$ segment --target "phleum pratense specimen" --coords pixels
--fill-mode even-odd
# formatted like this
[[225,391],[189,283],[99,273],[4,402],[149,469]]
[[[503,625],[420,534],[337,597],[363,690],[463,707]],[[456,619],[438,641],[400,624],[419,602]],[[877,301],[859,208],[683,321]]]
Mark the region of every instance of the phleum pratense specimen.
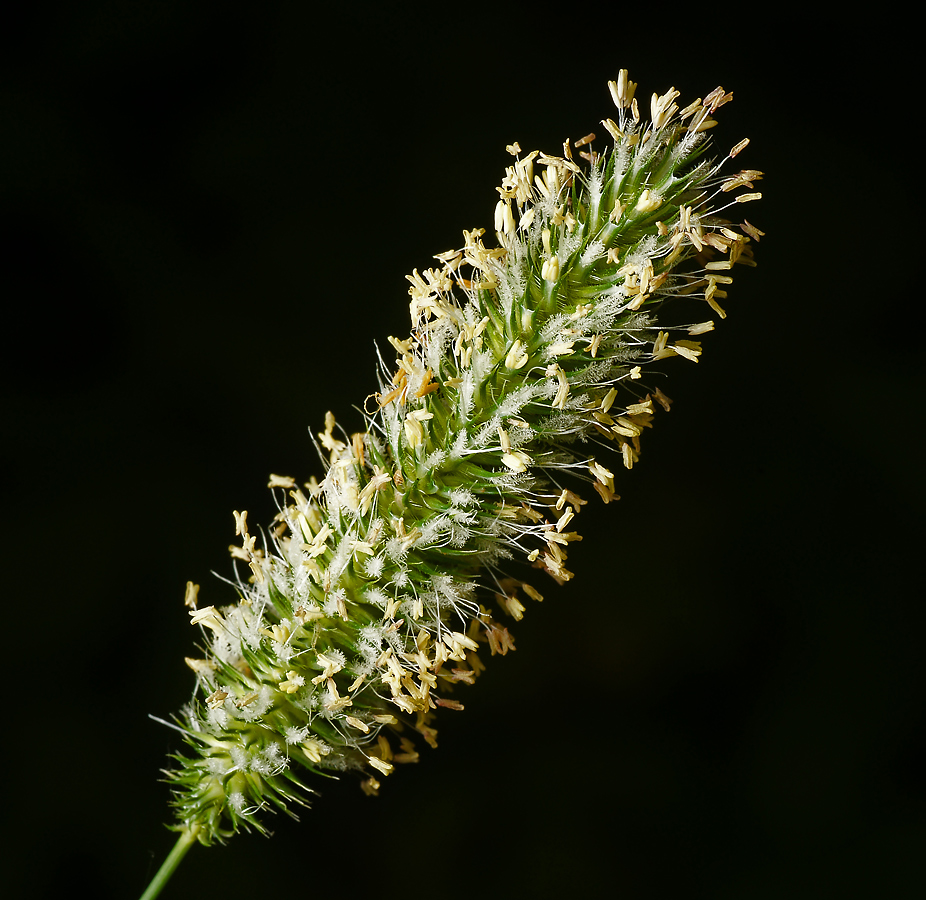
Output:
[[[422,744],[436,746],[436,710],[462,710],[463,687],[480,675],[486,658],[515,649],[509,626],[554,583],[570,581],[566,550],[580,538],[574,523],[587,501],[578,495],[584,482],[606,503],[616,499],[614,468],[637,463],[642,433],[671,401],[649,378],[650,367],[672,357],[697,363],[701,337],[720,316],[735,265],[753,265],[751,246],[763,233],[736,216],[741,204],[757,199],[758,171],[721,172],[749,143],[740,140],[720,162],[707,158],[713,114],[733,97],[720,88],[680,110],[675,89],[651,99],[649,121],[642,119],[625,69],[610,86],[617,118],[602,121],[612,145],[594,151],[594,134],[565,144],[560,157],[508,146],[514,160],[501,181],[492,242],[481,229],[465,232],[463,248],[438,254],[436,267],[410,275],[411,336],[388,339],[396,359],[382,362],[379,391],[366,400],[366,431],[347,435],[330,412],[317,439],[325,464],[324,479],[299,485],[292,477],[270,476],[280,510],[267,531],[253,534],[245,512],[235,512],[238,602],[222,607],[198,605],[196,585],[188,585],[186,603],[205,640],[201,657],[186,659],[197,678],[196,694],[174,723],[187,742],[169,773],[179,841],[144,896],[156,897],[191,844],[225,840],[241,827],[265,831],[268,813],[305,805],[314,776],[356,771],[366,792],[374,795],[397,768],[418,761]],[[663,304],[684,295],[699,321],[672,325],[663,321]]]

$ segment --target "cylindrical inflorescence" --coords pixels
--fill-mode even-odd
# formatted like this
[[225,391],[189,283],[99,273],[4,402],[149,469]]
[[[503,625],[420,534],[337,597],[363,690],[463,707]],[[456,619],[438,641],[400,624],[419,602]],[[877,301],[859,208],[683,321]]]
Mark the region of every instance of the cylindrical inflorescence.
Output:
[[527,558],[541,577],[565,583],[568,544],[581,539],[572,524],[586,502],[572,488],[586,481],[606,503],[616,498],[614,463],[596,455],[610,444],[627,470],[639,459],[641,434],[671,402],[659,388],[647,387],[646,366],[675,355],[696,363],[702,348],[695,338],[714,328],[711,319],[669,327],[658,317],[665,300],[686,295],[719,317],[735,264],[753,264],[750,243],[763,233],[746,221],[733,225],[732,212],[760,195],[752,190],[762,173],[751,169],[725,176],[720,169],[747,145],[741,140],[720,163],[705,158],[713,113],[732,98],[721,87],[679,111],[676,90],[652,98],[649,122],[641,120],[633,85],[624,71],[610,86],[618,118],[603,120],[613,146],[598,154],[590,134],[555,156],[508,147],[514,158],[501,183],[495,218],[496,247],[485,246],[483,228],[465,233],[462,248],[436,255],[438,266],[410,276],[411,336],[388,339],[396,355],[394,368],[385,365],[364,433],[343,434],[329,412],[318,440],[327,462],[324,479],[300,486],[290,477],[271,476],[280,510],[260,548],[244,513],[235,513],[238,543],[231,550],[247,567],[236,605],[199,607],[196,586],[188,586],[189,614],[207,637],[203,658],[186,660],[198,677],[197,693],[176,722],[189,747],[169,773],[180,829],[194,830],[203,844],[225,838],[242,826],[263,830],[265,809],[294,810],[311,791],[306,775],[358,770],[365,790],[374,794],[396,766],[417,761],[420,740],[436,747],[435,710],[460,708],[458,685],[472,682],[484,666],[480,653],[505,654],[515,646],[504,621],[521,619],[526,602],[543,600],[538,586],[504,574],[505,560]]

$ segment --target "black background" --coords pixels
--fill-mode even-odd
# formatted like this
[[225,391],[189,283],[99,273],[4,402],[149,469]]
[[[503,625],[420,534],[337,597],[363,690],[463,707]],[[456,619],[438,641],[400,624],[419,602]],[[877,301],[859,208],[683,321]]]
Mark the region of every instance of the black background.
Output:
[[619,475],[620,504],[583,512],[571,566],[578,574],[515,627],[518,652],[500,659],[440,723],[441,747],[387,780],[378,799],[364,797],[352,779],[328,783],[301,823],[274,820],[274,838],[240,835],[225,848],[194,849],[163,896],[425,896],[818,897],[919,896],[924,838],[922,592],[913,522],[925,494],[920,468],[921,339],[913,321],[919,252],[913,113],[918,102],[895,66],[896,39],[861,27],[725,8],[451,7],[353,4],[311,15],[307,4],[107,3],[24,7],[0,37],[0,251],[3,255],[4,767],[5,888],[17,897],[137,897],[173,843],[160,768],[180,741],[147,714],[167,717],[187,700],[194,680],[182,661],[196,643],[182,601],[186,579],[200,582],[205,603],[231,602],[230,590],[209,573],[229,574],[234,508],[266,523],[274,512],[265,481],[271,471],[306,479],[320,470],[307,436],[332,408],[349,429],[361,424],[353,409],[375,386],[375,341],[407,333],[407,272],[461,242],[461,229],[490,224],[510,141],[555,153],[612,113],[605,81],[627,66],[642,100],[677,85],[683,104],[721,84],[735,95],[714,133],[719,150],[751,137],[738,162],[768,173],[747,216],[768,234],[757,248],[758,269],[742,270],[698,367],[677,360],[664,389],[677,402],[646,437],[640,465]]

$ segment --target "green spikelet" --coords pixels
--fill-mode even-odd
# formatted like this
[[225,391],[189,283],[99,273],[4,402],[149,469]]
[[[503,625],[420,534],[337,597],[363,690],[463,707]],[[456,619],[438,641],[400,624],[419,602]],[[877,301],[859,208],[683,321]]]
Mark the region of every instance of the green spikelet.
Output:
[[[650,122],[642,120],[625,72],[610,85],[618,117],[604,122],[614,146],[594,153],[591,135],[556,157],[509,147],[514,159],[502,182],[495,218],[496,246],[486,246],[483,229],[464,233],[464,247],[436,256],[437,267],[410,275],[412,332],[406,339],[389,338],[396,363],[383,366],[379,392],[368,400],[367,430],[350,436],[339,431],[330,412],[318,439],[328,467],[321,483],[271,476],[281,509],[262,541],[250,533],[245,513],[235,513],[242,572],[236,605],[197,608],[195,585],[187,593],[193,621],[208,639],[203,659],[187,660],[198,676],[198,692],[177,722],[189,745],[171,772],[178,830],[207,844],[247,827],[265,830],[265,812],[303,805],[316,776],[355,770],[370,794],[400,765],[416,761],[421,743],[436,745],[434,723],[437,708],[461,709],[459,688],[482,671],[485,655],[504,654],[515,647],[505,622],[521,619],[526,602],[541,600],[541,581],[568,581],[567,553],[584,500],[572,490],[585,481],[607,502],[615,498],[614,469],[637,462],[642,434],[669,398],[646,384],[645,367],[674,355],[696,363],[702,349],[695,337],[714,328],[711,320],[669,327],[658,318],[664,301],[683,295],[705,303],[704,316],[726,316],[720,305],[735,263],[752,264],[750,242],[762,234],[747,222],[733,226],[727,212],[761,195],[733,191],[752,188],[761,173],[751,170],[724,177],[719,168],[746,146],[742,141],[718,164],[706,158],[711,115],[731,97],[720,88],[679,111],[674,90],[652,100]],[[507,560],[526,560],[535,566],[531,583],[502,574]]]

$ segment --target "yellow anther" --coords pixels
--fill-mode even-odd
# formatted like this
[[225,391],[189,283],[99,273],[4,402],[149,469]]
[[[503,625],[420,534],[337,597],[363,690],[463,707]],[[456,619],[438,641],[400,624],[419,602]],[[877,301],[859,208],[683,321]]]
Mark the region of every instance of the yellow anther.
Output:
[[199,584],[195,584],[189,580],[186,584],[184,603],[185,606],[195,609],[197,604],[198,593],[200,588]]
[[283,476],[272,474],[269,476],[268,488],[282,488],[287,489],[296,487],[296,483],[294,479],[288,476]]
[[523,347],[521,339],[515,340],[506,357],[505,362],[506,367],[513,370],[519,369],[526,365],[529,359],[529,355]]
[[278,687],[283,693],[294,694],[298,689],[304,685],[304,678],[295,671],[287,671],[287,679],[279,683]]

